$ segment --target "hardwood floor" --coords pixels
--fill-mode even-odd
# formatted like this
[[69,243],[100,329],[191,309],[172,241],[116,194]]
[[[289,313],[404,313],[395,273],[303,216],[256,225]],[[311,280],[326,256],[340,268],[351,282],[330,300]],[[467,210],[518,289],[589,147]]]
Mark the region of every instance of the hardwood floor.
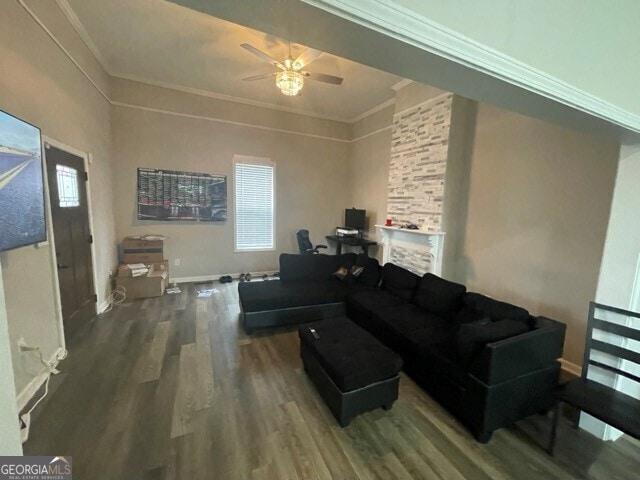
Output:
[[476,443],[467,431],[405,375],[401,375],[399,399],[388,413],[381,409],[356,417],[348,428],[339,427],[301,368],[296,330],[277,330],[247,338],[238,327],[237,284],[218,285],[214,297],[198,299],[195,293],[208,285],[180,285],[184,293],[125,304],[97,318],[70,347],[69,357],[58,367],[64,372],[51,380],[52,394],[37,409],[25,455],[73,455],[75,479],[347,479],[536,479],[599,478],[607,480],[637,478],[640,470],[640,446],[625,436],[614,443],[604,443],[564,421],[560,423],[556,456],[550,458],[539,446],[547,443],[550,421],[546,416],[532,417],[511,428],[497,431],[488,445]]

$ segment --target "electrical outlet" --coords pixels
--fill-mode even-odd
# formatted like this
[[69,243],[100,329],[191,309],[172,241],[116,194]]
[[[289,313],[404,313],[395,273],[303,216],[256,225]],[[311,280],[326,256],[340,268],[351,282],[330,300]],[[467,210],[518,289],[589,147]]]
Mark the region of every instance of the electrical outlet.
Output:
[[174,259],[174,266],[180,266],[180,262],[181,262],[179,258],[175,258],[177,259]]

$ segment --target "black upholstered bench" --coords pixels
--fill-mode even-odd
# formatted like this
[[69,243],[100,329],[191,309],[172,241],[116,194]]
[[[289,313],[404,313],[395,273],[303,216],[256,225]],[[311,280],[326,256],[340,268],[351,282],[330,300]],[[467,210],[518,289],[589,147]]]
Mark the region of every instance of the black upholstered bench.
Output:
[[370,334],[345,317],[337,317],[304,325],[299,328],[300,352],[305,370],[340,425],[345,428],[354,416],[381,407],[388,410],[398,397],[399,378],[398,374],[402,367],[402,359]]

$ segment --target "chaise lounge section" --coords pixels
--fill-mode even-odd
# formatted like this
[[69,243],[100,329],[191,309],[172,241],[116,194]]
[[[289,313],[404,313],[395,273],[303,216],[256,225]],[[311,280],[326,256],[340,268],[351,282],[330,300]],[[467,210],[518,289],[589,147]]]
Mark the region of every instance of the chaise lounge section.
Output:
[[479,442],[487,442],[493,431],[535,413],[548,410],[554,404],[553,391],[557,383],[560,367],[557,359],[561,356],[565,333],[565,324],[543,317],[532,317],[525,309],[475,293],[467,292],[465,287],[429,274],[420,277],[391,263],[383,267],[382,284],[379,292],[357,292],[347,298],[347,317],[373,334],[402,357],[405,372],[467,426]]
[[[377,260],[361,255],[349,253],[340,255],[324,255],[280,254],[280,279],[261,282],[239,283],[238,288],[241,310],[241,320],[244,329],[249,335],[259,329],[303,323],[345,315],[345,302],[348,295],[359,291],[376,290],[380,277],[380,268]],[[342,282],[333,275],[340,267],[350,268],[355,265],[362,266],[364,270],[356,282]]]

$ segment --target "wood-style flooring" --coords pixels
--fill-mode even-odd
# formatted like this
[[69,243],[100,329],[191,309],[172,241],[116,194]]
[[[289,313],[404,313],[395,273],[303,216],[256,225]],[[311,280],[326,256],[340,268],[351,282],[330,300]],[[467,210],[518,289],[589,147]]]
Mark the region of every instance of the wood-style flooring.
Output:
[[[548,440],[550,421],[545,415],[534,416],[511,428],[499,430],[487,445],[478,444],[467,431],[409,378],[401,374],[399,399],[388,413],[381,409],[356,417],[348,428],[340,428],[302,370],[296,329],[271,331],[247,338],[238,326],[237,283],[222,285],[181,285],[182,294],[138,301],[117,307],[96,319],[69,347],[69,357],[58,366],[63,373],[52,378],[50,395],[37,409],[25,455],[72,455],[75,480],[125,479],[415,479],[566,479],[570,478],[625,479],[640,477],[640,447],[626,436],[615,442],[604,443],[562,421],[559,428],[556,455],[550,458],[541,448]],[[196,299],[197,290],[214,286],[220,290],[210,298]]]

